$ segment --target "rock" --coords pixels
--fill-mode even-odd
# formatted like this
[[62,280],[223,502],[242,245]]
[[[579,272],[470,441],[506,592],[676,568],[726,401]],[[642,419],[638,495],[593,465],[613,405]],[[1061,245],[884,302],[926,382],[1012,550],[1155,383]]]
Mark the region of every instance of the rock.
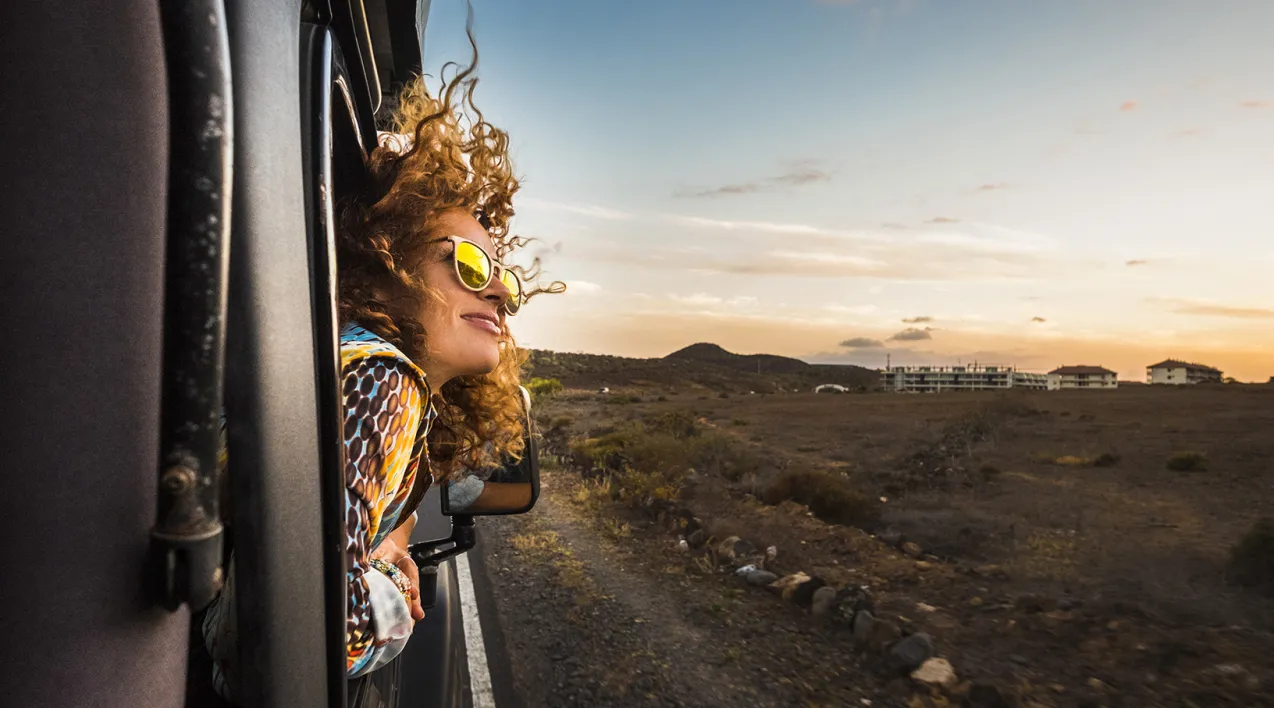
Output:
[[883,650],[899,641],[902,635],[901,631],[897,624],[891,621],[882,619],[876,619],[873,623],[868,641],[869,648]]
[[951,689],[959,682],[951,664],[945,658],[929,658],[918,668],[911,673],[912,679],[920,683],[930,686],[939,686],[945,689]]
[[877,534],[877,539],[883,543],[892,546],[898,546],[903,540],[903,535],[898,531],[892,528],[890,528]]
[[895,643],[889,651],[888,662],[892,669],[901,673],[908,673],[920,667],[925,661],[934,656],[935,650],[932,638],[926,633],[920,632],[908,636]]
[[901,546],[901,550],[906,554],[913,557],[920,557],[923,553],[923,549],[916,543],[908,541],[903,543]]
[[682,552],[689,552],[690,547],[686,539],[680,539],[678,542],[678,550]]
[[741,540],[736,536],[730,536],[718,543],[716,547],[716,552],[720,558],[730,560],[735,560],[734,550],[735,544]]
[[932,562],[921,560],[917,560],[914,565],[917,570],[930,570],[935,566]]
[[857,612],[874,609],[870,596],[866,590],[858,586],[846,586],[837,593],[834,603],[834,612],[837,620],[851,626]]
[[775,573],[765,570],[754,570],[742,576],[748,584],[753,586],[762,587],[770,585],[776,581],[778,577]]
[[966,704],[972,708],[1008,708],[1009,704],[995,685],[976,683],[971,686],[966,697]]
[[1052,612],[1057,609],[1057,603],[1056,599],[1028,594],[1020,596],[1015,600],[1014,604],[1017,609],[1028,614]]
[[986,577],[1001,580],[1009,580],[1009,575],[1003,570],[1001,566],[993,564],[985,564],[974,567],[973,571],[977,574]]
[[769,584],[769,588],[774,590],[781,594],[786,599],[788,599],[797,586],[810,580],[809,576],[803,572],[799,572],[781,578]]
[[855,614],[852,621],[852,634],[855,645],[860,647],[864,647],[868,645],[873,631],[875,622],[873,613],[868,610],[862,610]]
[[931,613],[935,612],[937,608],[933,606],[926,603],[920,602],[922,603],[917,603],[916,608],[919,612],[926,613]]
[[792,589],[791,594],[785,593],[783,598],[801,607],[811,607],[815,593],[826,586],[826,582],[822,578],[816,577],[812,577],[807,581],[798,585]]
[[811,615],[818,617],[830,616],[835,608],[836,597],[838,593],[835,588],[826,585],[817,589],[813,595],[811,605]]
[[765,556],[767,562],[774,562],[777,557],[778,550],[776,546],[771,545],[766,548]]
[[706,543],[707,539],[707,533],[701,528],[690,533],[686,540],[690,547],[696,549],[703,547]]
[[733,551],[735,558],[741,558],[756,555],[758,551],[755,545],[745,540],[739,540],[734,544]]

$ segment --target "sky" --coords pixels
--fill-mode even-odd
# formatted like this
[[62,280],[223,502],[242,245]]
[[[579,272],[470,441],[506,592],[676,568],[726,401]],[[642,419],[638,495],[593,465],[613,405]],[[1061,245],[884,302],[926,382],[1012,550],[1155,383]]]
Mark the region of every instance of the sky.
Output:
[[[1146,366],[1168,357],[1206,362],[1241,380],[1266,381],[1274,370],[1274,78],[1274,1],[1153,0],[473,0],[480,57],[477,104],[492,123],[510,132],[515,168],[523,179],[514,231],[539,240],[519,259],[541,256],[545,278],[567,282],[567,293],[534,298],[513,323],[520,345],[545,349],[653,357],[705,340],[740,353],[773,353],[816,362],[885,366],[981,362],[1043,372],[1061,365],[1104,365],[1126,379],[1144,380]],[[434,75],[446,60],[467,61],[463,0],[434,0],[426,37],[425,70]]]

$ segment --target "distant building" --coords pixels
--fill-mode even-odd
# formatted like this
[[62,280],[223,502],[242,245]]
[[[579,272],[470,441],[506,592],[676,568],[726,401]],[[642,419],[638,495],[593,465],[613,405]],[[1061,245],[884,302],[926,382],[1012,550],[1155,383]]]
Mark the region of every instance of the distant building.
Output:
[[1073,389],[1113,389],[1118,387],[1117,373],[1100,366],[1079,365],[1060,367],[1048,373],[1048,390]]
[[1222,373],[1219,369],[1201,364],[1170,359],[1147,367],[1147,383],[1154,384],[1182,385],[1202,383],[1222,383]]
[[884,369],[881,373],[882,387],[887,391],[929,393],[952,391],[995,390],[1013,388],[1044,390],[1049,385],[1046,374],[1018,371],[1010,366],[963,365],[959,366],[897,366]]

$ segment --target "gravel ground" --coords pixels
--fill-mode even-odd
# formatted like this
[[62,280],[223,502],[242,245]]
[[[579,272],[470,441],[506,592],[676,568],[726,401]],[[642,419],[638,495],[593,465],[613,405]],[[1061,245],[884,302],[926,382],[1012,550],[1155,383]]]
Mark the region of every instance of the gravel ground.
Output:
[[569,473],[547,473],[539,506],[531,514],[483,520],[484,558],[505,631],[516,688],[528,708],[570,706],[766,707],[789,706],[913,706],[913,686],[904,678],[886,684],[851,647],[848,633],[810,618],[805,612],[705,567],[700,573],[664,538],[603,525],[570,502],[570,487],[577,482]]

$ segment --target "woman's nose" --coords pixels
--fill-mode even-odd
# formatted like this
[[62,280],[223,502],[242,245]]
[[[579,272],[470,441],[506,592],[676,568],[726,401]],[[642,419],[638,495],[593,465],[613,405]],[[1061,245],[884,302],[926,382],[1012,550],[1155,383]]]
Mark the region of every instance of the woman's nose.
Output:
[[510,289],[504,283],[500,277],[497,276],[492,278],[490,283],[486,289],[482,292],[482,298],[496,302],[497,306],[501,305],[509,300],[512,296]]

